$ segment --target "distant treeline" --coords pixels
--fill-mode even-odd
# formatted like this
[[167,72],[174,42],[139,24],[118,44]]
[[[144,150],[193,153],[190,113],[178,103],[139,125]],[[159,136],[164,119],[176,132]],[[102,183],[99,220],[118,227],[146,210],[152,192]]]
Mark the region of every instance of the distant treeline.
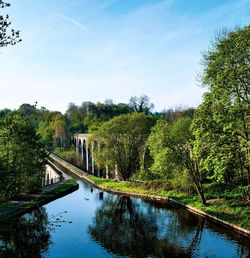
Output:
[[151,115],[157,118],[164,117],[169,122],[173,121],[182,116],[189,117],[193,116],[195,109],[186,107],[181,105],[177,107],[168,109],[161,112],[153,112],[154,104],[150,102],[149,96],[144,95],[140,97],[131,97],[128,103],[121,103],[115,104],[113,100],[109,99],[102,102],[95,103],[88,101],[83,102],[80,106],[73,103],[69,104],[65,114],[58,111],[50,111],[44,107],[38,108],[36,103],[33,105],[25,103],[21,105],[18,109],[13,111],[9,109],[0,110],[0,118],[10,113],[18,114],[30,120],[33,125],[42,139],[42,142],[51,150],[58,147],[64,150],[70,147],[70,136],[76,133],[90,133],[96,131],[102,123],[107,121],[116,116],[137,112],[147,115]]

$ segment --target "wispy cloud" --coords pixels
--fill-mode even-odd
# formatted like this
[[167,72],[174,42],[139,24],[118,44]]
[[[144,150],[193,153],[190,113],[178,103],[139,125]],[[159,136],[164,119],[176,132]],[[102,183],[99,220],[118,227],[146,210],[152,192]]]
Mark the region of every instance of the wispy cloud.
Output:
[[250,0],[241,0],[237,1],[233,1],[225,2],[224,4],[220,5],[212,10],[206,13],[206,14],[204,17],[205,19],[210,21],[211,23],[211,19],[220,19],[220,18],[232,13],[232,12],[241,11],[244,6],[248,6],[250,2]]
[[66,21],[78,27],[87,32],[88,30],[88,28],[84,25],[76,20],[76,19],[69,17],[57,12],[53,12],[54,15],[61,18]]
[[[0,61],[1,80],[0,87],[0,109],[5,107],[16,108],[23,103],[33,103],[37,101],[42,105],[53,110],[59,109],[64,112],[67,104],[72,101],[80,104],[83,100],[98,101],[103,101],[107,98],[111,98],[118,102],[127,102],[131,95],[147,94],[156,105],[156,111],[183,103],[194,107],[200,103],[204,89],[197,86],[196,76],[201,70],[199,64],[201,51],[206,49],[216,29],[230,26],[249,23],[249,0],[198,1],[156,0],[59,0],[40,0],[36,1],[28,0],[26,1],[16,1],[10,11],[22,30],[23,42],[15,47],[1,50]],[[62,40],[58,45],[58,38]]]

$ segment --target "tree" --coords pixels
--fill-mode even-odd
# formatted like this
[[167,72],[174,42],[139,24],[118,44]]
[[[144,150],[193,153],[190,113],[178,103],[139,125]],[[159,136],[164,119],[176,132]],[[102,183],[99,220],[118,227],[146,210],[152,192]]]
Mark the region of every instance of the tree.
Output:
[[37,129],[37,133],[40,135],[41,139],[41,140],[48,150],[52,150],[53,148],[53,130],[50,125],[47,121],[41,121]]
[[[20,31],[16,31],[12,29],[10,32],[8,31],[11,24],[10,20],[9,22],[9,17],[7,14],[5,17],[1,15],[0,16],[0,47],[3,47],[9,45],[14,45],[19,42],[21,41],[20,36]],[[0,1],[0,8],[10,7],[9,6],[11,5],[8,3],[6,3],[1,0]]]
[[59,113],[53,119],[51,123],[51,128],[53,131],[55,146],[55,147],[59,147],[63,150],[65,150],[65,149],[69,143],[69,122],[66,116],[62,115],[63,114]]
[[86,128],[87,128],[87,132],[90,133],[97,130],[100,126],[101,125],[101,121],[96,115],[92,114],[87,114],[89,115],[86,115],[83,121]]
[[176,168],[176,165],[171,161],[175,158],[170,156],[171,155],[170,151],[166,148],[166,144],[167,140],[166,134],[167,130],[168,132],[169,126],[164,119],[159,119],[157,123],[152,129],[147,141],[147,145],[148,145],[150,152],[151,157],[152,155],[153,161],[153,162],[148,173],[147,177],[151,178],[152,179],[171,179],[173,176],[173,172]]
[[22,104],[19,108],[18,111],[21,115],[28,117],[31,116],[34,116],[37,112],[36,105],[31,105],[27,103]]
[[1,110],[0,111],[0,119],[6,115],[11,112],[11,110],[6,108]]
[[172,123],[181,117],[191,117],[191,119],[194,115],[195,109],[193,108],[189,108],[182,105],[180,105],[173,108],[172,108],[165,110],[162,112],[166,121],[169,123]]
[[159,120],[153,129],[148,139],[148,143],[150,151],[150,153],[154,159],[154,163],[152,169],[158,168],[161,173],[177,173],[180,177],[185,170],[188,173],[194,185],[202,204],[206,204],[202,182],[202,177],[198,161],[195,157],[193,151],[193,147],[194,137],[190,129],[192,118],[180,118],[172,124],[168,124],[163,120]]
[[9,198],[23,191],[27,191],[40,190],[42,186],[42,181],[45,170],[45,161],[46,153],[42,144],[40,143],[40,139],[30,121],[22,116],[10,113],[0,120],[0,194],[3,199]]
[[144,95],[143,95],[139,97],[134,96],[130,98],[129,103],[130,108],[135,112],[144,113],[147,115],[150,114],[154,107],[154,104],[150,102],[150,98],[148,96]]
[[208,91],[203,98],[203,102],[196,111],[193,126],[193,130],[196,138],[195,145],[195,152],[196,156],[202,159],[204,167],[213,179],[226,182],[239,181],[242,186],[250,183],[250,140],[249,142],[250,126],[250,54],[249,50],[250,44],[250,25],[243,28],[239,28],[234,31],[228,32],[218,36],[213,45],[203,56],[203,64],[204,66],[202,80],[203,84],[208,87]]
[[81,106],[81,107],[86,114],[93,113],[95,110],[95,104],[89,101],[85,102],[83,102]]
[[145,154],[146,142],[147,138],[154,123],[154,119],[141,113],[131,113],[133,114],[121,115],[112,119],[107,122],[103,123],[97,131],[93,135],[93,140],[97,142],[101,147],[95,158],[99,164],[110,164],[117,165],[118,172],[120,176],[123,180],[126,180],[136,171],[143,165],[142,163],[144,159],[143,157]]
[[72,103],[70,103],[66,112],[66,116],[67,116],[70,122],[70,132],[72,133],[81,132],[85,132],[87,128],[86,127],[83,120],[86,115],[86,114],[83,108],[81,107],[79,108],[76,104]]

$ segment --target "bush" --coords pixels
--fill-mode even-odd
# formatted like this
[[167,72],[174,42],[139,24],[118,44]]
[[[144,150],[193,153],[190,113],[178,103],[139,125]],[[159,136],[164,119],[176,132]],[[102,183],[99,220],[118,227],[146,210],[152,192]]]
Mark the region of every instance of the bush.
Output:
[[145,181],[160,180],[159,175],[148,169],[143,169],[145,170],[140,170],[135,173],[134,174],[130,179],[130,180],[135,181]]
[[188,172],[186,171],[182,172],[178,172],[174,173],[174,177],[170,180],[173,186],[173,188],[181,192],[184,192],[188,194],[192,194],[195,193],[195,189],[194,184]]

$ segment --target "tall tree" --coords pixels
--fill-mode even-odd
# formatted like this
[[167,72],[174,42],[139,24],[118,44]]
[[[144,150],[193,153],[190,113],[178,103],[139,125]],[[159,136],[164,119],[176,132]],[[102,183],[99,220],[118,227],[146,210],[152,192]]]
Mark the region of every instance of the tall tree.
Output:
[[148,143],[151,155],[154,159],[153,169],[158,168],[161,173],[178,173],[179,177],[185,171],[189,174],[194,184],[196,190],[202,203],[206,204],[202,182],[202,175],[199,167],[199,163],[195,157],[193,147],[194,137],[190,129],[192,118],[180,118],[172,124],[168,124],[163,120],[159,120],[155,127],[153,128],[151,133],[148,139]]
[[9,114],[0,120],[0,194],[2,198],[8,198],[23,191],[30,191],[40,189],[42,186],[42,179],[44,175],[45,167],[44,169],[46,153],[43,146],[40,142],[40,140],[36,133],[35,129],[32,125],[29,120],[19,115],[13,114]]
[[85,132],[87,128],[86,127],[83,122],[84,118],[86,115],[85,110],[81,107],[79,107],[75,104],[74,103],[70,103],[66,112],[66,114],[70,122],[70,129],[71,133],[81,132]]
[[93,138],[101,147],[99,151],[99,155],[96,156],[97,160],[99,159],[99,163],[117,165],[118,172],[120,176],[123,180],[127,180],[135,171],[139,170],[140,166],[143,166],[143,156],[145,155],[146,141],[149,134],[150,130],[154,123],[154,119],[141,113],[131,113],[133,114],[121,115],[112,119],[107,122],[103,123],[97,131],[93,134]]
[[144,113],[147,115],[151,113],[154,107],[154,104],[150,102],[150,98],[148,96],[144,95],[143,95],[139,97],[134,96],[130,98],[129,103],[130,108],[135,112]]
[[196,151],[196,155],[202,158],[204,166],[214,179],[220,181],[240,181],[243,186],[246,181],[250,182],[250,113],[250,24],[248,26],[224,33],[217,38],[213,45],[203,56],[203,61],[204,67],[202,79],[204,85],[208,88],[208,92],[204,95],[203,102],[195,113],[193,128],[196,138],[195,147]]
[[69,122],[66,116],[63,115],[59,113],[53,119],[51,123],[51,127],[54,133],[54,137],[55,147],[59,147],[63,150],[65,150],[65,149],[69,143]]

